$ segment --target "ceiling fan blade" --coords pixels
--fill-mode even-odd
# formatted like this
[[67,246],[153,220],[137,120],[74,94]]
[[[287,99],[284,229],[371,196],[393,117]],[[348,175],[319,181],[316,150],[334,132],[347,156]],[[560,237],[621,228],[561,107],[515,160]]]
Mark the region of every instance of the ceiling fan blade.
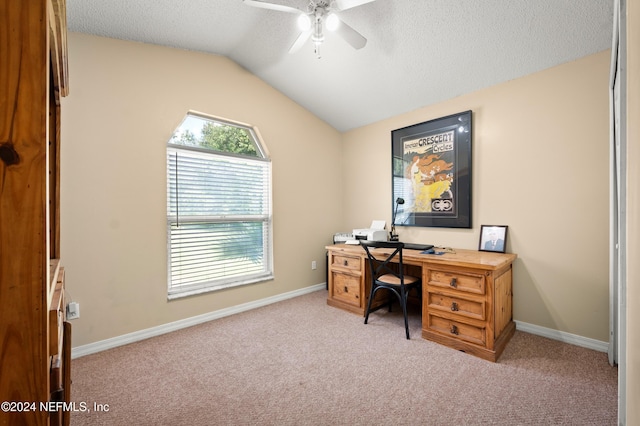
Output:
[[346,41],[353,47],[356,49],[360,49],[364,47],[367,43],[367,39],[354,29],[342,21],[340,21],[340,25],[338,27],[335,31]]
[[243,0],[244,3],[250,6],[265,9],[299,14],[302,10],[293,7],[282,5],[254,0]]
[[352,8],[369,3],[374,1],[376,0],[335,0],[335,4],[337,8],[338,11],[346,10]]
[[297,51],[304,45],[311,35],[313,31],[314,30],[310,29],[309,30],[301,32],[297,39],[295,41],[292,45],[289,50],[289,53],[294,53]]

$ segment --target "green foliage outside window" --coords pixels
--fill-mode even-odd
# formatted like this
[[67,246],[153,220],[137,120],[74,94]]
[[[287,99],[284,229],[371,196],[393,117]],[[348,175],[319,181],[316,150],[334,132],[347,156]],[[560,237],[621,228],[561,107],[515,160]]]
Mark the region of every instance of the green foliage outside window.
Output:
[[214,150],[220,152],[240,154],[255,157],[260,157],[253,140],[247,129],[237,127],[208,121],[200,120],[203,123],[200,131],[200,135],[198,136],[188,129],[181,132],[176,132],[172,138],[171,143],[181,145],[197,147]]

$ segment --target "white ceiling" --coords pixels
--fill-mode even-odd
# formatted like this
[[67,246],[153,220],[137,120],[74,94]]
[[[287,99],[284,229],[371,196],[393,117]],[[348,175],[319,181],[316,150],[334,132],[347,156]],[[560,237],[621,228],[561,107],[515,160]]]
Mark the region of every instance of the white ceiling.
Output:
[[[67,0],[68,30],[113,38],[137,41],[223,55],[233,60],[324,120],[339,131],[345,131],[519,77],[610,48],[611,44],[614,0],[380,0],[340,12],[340,18],[367,38],[369,43],[362,49],[356,50],[335,35],[325,31],[326,40],[321,48],[322,58],[317,60],[310,40],[298,53],[289,54],[288,50],[298,35],[295,15],[287,13],[251,7],[238,0]],[[274,3],[305,9],[309,0],[268,0]]]

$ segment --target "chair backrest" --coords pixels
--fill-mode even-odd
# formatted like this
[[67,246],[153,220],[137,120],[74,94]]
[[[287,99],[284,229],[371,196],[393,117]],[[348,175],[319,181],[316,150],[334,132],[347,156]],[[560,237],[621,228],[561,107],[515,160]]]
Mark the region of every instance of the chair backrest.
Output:
[[[387,274],[391,274],[398,278],[401,284],[404,285],[404,278],[402,254],[405,243],[392,241],[374,241],[360,240],[360,244],[364,249],[368,257],[371,270],[371,275],[374,280],[383,275]],[[390,253],[380,254],[373,253],[371,250],[377,248],[393,249]],[[395,265],[392,268],[391,264]]]

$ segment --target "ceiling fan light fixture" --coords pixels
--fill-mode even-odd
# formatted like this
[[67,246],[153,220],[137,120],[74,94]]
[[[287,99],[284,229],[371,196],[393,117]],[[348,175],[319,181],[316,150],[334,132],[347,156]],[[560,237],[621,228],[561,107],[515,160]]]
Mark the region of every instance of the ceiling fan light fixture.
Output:
[[308,0],[306,11],[301,8],[272,3],[267,0],[241,0],[246,4],[253,7],[291,13],[297,15],[297,25],[301,32],[289,49],[289,53],[294,53],[310,38],[314,45],[314,50],[319,58],[319,49],[324,40],[323,28],[329,31],[334,31],[355,49],[360,49],[366,46],[367,39],[346,23],[340,20],[334,12],[339,12],[376,1],[374,0]]
[[309,16],[305,14],[300,14],[297,20],[297,24],[299,29],[302,31],[308,31],[311,27],[311,20]]
[[340,25],[340,21],[336,14],[335,13],[331,13],[327,16],[326,21],[326,27],[329,31],[333,31],[337,30]]

